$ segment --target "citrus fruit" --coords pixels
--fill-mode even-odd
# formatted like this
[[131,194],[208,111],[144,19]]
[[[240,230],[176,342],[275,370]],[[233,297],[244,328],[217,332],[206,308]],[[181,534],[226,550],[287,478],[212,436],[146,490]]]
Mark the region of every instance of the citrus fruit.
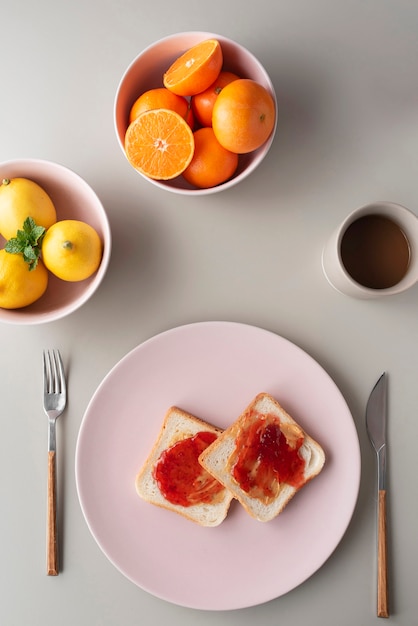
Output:
[[81,281],[92,275],[99,267],[102,255],[102,242],[96,230],[87,223],[76,220],[61,220],[52,225],[46,232],[42,242],[42,259],[48,270],[60,279],[71,282]]
[[214,104],[218,96],[224,87],[231,82],[240,78],[239,76],[231,72],[225,71],[221,71],[216,79],[207,89],[200,93],[193,96],[191,100],[192,108],[194,114],[199,123],[203,126],[212,126],[212,113]]
[[209,87],[215,80],[222,69],[223,57],[221,45],[218,40],[212,39],[208,39],[195,45],[178,57],[165,73],[163,77],[163,83],[165,87],[174,93],[184,96],[191,96],[203,91]]
[[194,151],[194,143],[193,132],[185,120],[176,112],[166,109],[156,109],[143,112],[129,125],[125,137],[125,149],[127,157],[133,167],[149,178],[160,180],[169,180],[181,174],[190,162]]
[[238,155],[227,150],[219,144],[211,127],[205,127],[195,131],[194,135],[195,145],[195,149],[193,157],[189,165],[183,173],[183,177],[191,184],[200,188],[210,188],[222,183],[229,179],[234,173],[238,165]]
[[130,111],[129,124],[138,117],[140,113],[149,110],[163,108],[175,111],[186,120],[193,130],[194,124],[194,116],[189,101],[185,98],[174,93],[164,87],[160,87],[149,90],[140,95],[134,103]]
[[214,105],[212,117],[212,126],[218,141],[226,148],[239,154],[248,153],[260,147],[268,138],[273,130],[275,122],[275,104],[273,98],[264,86],[250,79],[240,79],[232,82],[222,89]]
[[28,265],[21,254],[12,254],[3,249],[0,252],[0,307],[8,309],[15,309],[22,308],[31,304],[40,298],[45,293],[48,283],[48,273],[42,261],[38,261],[36,268],[30,271]]
[[1,181],[0,188],[0,233],[6,240],[15,236],[18,229],[21,229],[24,222],[27,217],[32,217],[38,225],[47,228],[53,224],[57,219],[55,207],[50,197],[42,187],[32,180],[20,177],[10,179],[5,178]]

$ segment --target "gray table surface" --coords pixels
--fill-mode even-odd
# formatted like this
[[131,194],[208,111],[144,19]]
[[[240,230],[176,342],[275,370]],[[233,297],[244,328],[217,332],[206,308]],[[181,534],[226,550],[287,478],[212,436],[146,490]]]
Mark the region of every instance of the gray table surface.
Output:
[[[1,502],[0,623],[5,626],[173,624],[234,624],[351,626],[375,624],[375,459],[364,429],[364,410],[370,390],[383,369],[390,377],[389,534],[391,624],[416,625],[417,514],[416,441],[418,436],[416,367],[418,288],[385,301],[357,301],[338,294],[324,280],[320,263],[321,247],[331,231],[351,209],[376,200],[391,200],[418,212],[418,80],[418,4],[412,0],[287,0],[246,3],[236,0],[142,2],[98,0],[64,2],[17,0],[12,3],[1,0],[0,161],[28,157],[57,161],[81,174],[99,195],[107,211],[113,233],[113,253],[107,276],[92,300],[64,320],[35,327],[0,325],[2,359],[0,381],[2,411],[0,441]],[[358,429],[362,459],[362,475],[358,503],[349,527],[337,549],[318,572],[293,591],[264,605],[235,611],[215,612],[186,609],[156,598],[129,582],[105,557],[90,534],[78,502],[74,473],[74,454],[80,424],[89,401],[104,376],[131,349],[157,333],[186,323],[207,320],[233,320],[265,328],[289,339],[312,355],[334,379],[347,401]],[[272,149],[261,167],[236,189],[196,199],[163,192],[142,179],[129,167],[118,147],[113,127],[113,101],[121,74],[141,49],[165,35],[184,30],[207,30],[236,39],[259,57],[272,77],[279,104],[279,126]],[[57,579],[45,576],[46,424],[41,405],[41,350],[49,346],[60,346],[70,371],[70,404],[59,426],[60,524],[63,570]]]

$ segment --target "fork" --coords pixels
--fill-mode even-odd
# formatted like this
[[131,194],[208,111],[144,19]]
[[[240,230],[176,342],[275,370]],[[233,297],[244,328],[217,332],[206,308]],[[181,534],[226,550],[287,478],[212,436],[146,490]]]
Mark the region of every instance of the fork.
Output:
[[43,405],[44,411],[48,418],[48,477],[47,500],[47,575],[54,576],[59,574],[58,557],[57,522],[56,469],[56,420],[63,412],[66,406],[66,384],[64,368],[59,350],[43,350],[43,376],[44,386]]

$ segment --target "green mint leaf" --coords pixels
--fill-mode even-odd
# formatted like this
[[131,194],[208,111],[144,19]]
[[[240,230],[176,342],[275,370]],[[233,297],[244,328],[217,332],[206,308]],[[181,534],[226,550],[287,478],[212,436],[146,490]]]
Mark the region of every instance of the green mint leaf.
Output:
[[27,217],[24,222],[22,229],[17,230],[16,237],[10,238],[5,247],[6,251],[13,254],[22,254],[24,260],[29,266],[29,270],[31,271],[35,269],[37,265],[41,250],[41,245],[43,237],[46,231],[44,227],[37,225],[33,218]]
[[45,228],[36,224],[33,218],[29,217],[24,220],[23,226],[23,231],[19,229],[17,236],[22,238],[24,237],[27,242],[34,246],[38,244],[39,240],[41,239],[45,232]]
[[25,262],[29,264],[29,269],[32,270],[36,268],[38,261],[39,253],[39,249],[35,249],[31,246],[29,245],[24,249],[23,253],[23,257]]
[[21,242],[24,243],[28,240],[28,234],[23,230],[18,230],[16,234],[16,239]]
[[23,224],[23,228],[24,232],[30,235],[34,227],[36,227],[36,224],[32,217],[30,217],[30,216],[26,218]]
[[26,246],[24,250],[23,249],[23,254],[25,261],[30,262],[36,259],[38,255],[36,253],[32,246]]
[[35,225],[32,231],[32,236],[34,240],[34,243],[40,243],[46,231],[44,227]]
[[22,244],[22,241],[16,237],[11,239],[7,242],[5,246],[5,250],[10,253],[15,254],[23,253],[25,246],[24,241]]

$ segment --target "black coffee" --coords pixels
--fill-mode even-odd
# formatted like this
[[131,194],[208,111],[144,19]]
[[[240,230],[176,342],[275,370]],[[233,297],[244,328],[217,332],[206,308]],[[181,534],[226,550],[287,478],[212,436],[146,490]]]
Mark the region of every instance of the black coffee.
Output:
[[410,262],[410,249],[408,241],[402,229],[392,220],[382,215],[365,215],[352,223],[347,229],[343,236],[341,244],[341,251],[342,261],[346,270],[355,281],[368,288],[379,289],[389,288],[399,283],[406,273]]

